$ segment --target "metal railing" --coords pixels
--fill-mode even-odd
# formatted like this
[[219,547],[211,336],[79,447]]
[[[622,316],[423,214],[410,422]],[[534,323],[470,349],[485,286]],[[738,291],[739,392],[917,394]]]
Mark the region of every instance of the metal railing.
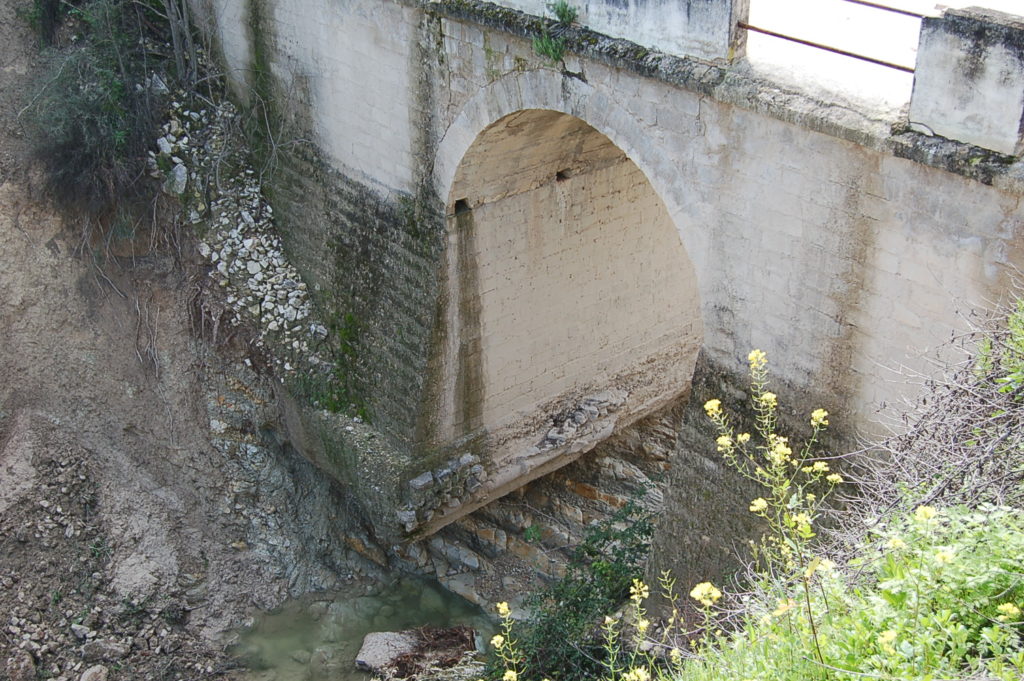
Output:
[[[737,24],[742,29],[777,38],[851,58],[909,73],[914,73],[914,68],[828,45],[810,40],[752,25],[742,21]],[[925,15],[916,12],[886,5],[868,0],[843,0],[843,1],[879,10],[920,19]]]

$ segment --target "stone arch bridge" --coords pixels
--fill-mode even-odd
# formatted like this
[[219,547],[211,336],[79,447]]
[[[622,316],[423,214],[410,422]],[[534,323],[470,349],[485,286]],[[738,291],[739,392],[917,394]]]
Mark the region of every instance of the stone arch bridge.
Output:
[[789,402],[843,414],[846,432],[870,426],[875,405],[898,398],[906,388],[885,367],[905,365],[962,326],[959,310],[1004,295],[1012,271],[1024,262],[1021,166],[1017,161],[1024,66],[1019,62],[1021,23],[1004,16],[953,12],[926,20],[910,119],[861,112],[761,79],[742,67],[744,2],[724,0],[591,1],[566,35],[567,57],[556,65],[535,53],[531,40],[546,26],[540,3],[502,6],[468,0],[193,0],[238,100],[268,110],[282,139],[306,140],[281,149],[279,169],[269,186],[288,251],[348,346],[344,370],[352,401],[364,406],[372,423],[348,426],[343,417],[285,405],[304,450],[353,490],[382,540],[423,536],[580,455],[618,429],[687,394],[697,365],[718,388],[742,383],[748,349],[764,348]]

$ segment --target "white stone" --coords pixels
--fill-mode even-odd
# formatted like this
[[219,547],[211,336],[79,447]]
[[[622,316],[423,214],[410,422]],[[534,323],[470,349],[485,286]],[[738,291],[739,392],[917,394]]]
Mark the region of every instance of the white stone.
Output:
[[367,635],[364,639],[355,661],[357,667],[366,671],[376,672],[400,656],[414,650],[417,644],[417,638],[413,632],[375,632]]
[[249,274],[255,274],[261,272],[262,266],[259,262],[254,260],[249,260],[246,265],[246,268]]

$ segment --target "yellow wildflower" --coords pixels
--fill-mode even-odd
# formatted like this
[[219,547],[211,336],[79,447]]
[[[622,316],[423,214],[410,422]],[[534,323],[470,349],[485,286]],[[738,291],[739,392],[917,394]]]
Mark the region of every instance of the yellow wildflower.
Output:
[[679,664],[681,660],[682,656],[681,650],[677,647],[673,647],[669,652],[670,661],[674,664]]
[[816,499],[816,495],[812,493],[807,493],[805,496],[806,501],[810,503],[813,503]]
[[784,438],[778,438],[774,444],[769,454],[769,457],[772,462],[776,464],[783,463],[789,461],[792,451]]
[[1006,621],[1010,619],[1015,619],[1019,617],[1021,613],[1020,607],[1010,602],[1005,602],[996,607],[1000,615],[998,619],[1001,621]]
[[813,462],[812,469],[813,472],[829,472],[829,466],[827,462],[821,461]]
[[773,408],[777,406],[777,397],[775,393],[769,392],[764,392],[759,398],[759,400],[764,407]]
[[936,509],[930,506],[922,505],[915,510],[915,520],[922,522],[926,522],[936,517],[937,513]]
[[895,648],[891,645],[895,640],[898,634],[893,630],[885,630],[877,638],[877,643],[886,653],[891,654],[895,652]]
[[737,442],[742,445],[747,443],[751,437],[749,433],[741,433],[737,435]]
[[643,667],[634,668],[623,674],[622,679],[625,681],[649,681],[650,675],[647,669]]
[[772,615],[776,617],[783,615],[796,606],[796,602],[792,598],[788,599],[780,599],[778,603],[778,607],[773,611]]
[[766,510],[768,506],[767,501],[763,498],[759,497],[751,502],[749,509],[751,513],[760,513]]
[[827,481],[832,484],[839,484],[843,482],[843,479],[841,475],[836,473],[832,473],[826,477]]
[[510,615],[510,608],[507,602],[499,602],[496,606],[497,611],[501,617],[505,618]]
[[721,598],[722,594],[711,582],[703,582],[696,585],[691,591],[689,595],[706,607],[710,607]]
[[715,418],[721,415],[721,403],[719,399],[710,399],[704,405],[704,409],[707,415],[711,418]]
[[807,512],[802,512],[794,516],[793,520],[797,527],[801,529],[809,529],[811,524],[811,518]]
[[733,443],[731,436],[726,435],[721,435],[716,439],[717,449],[719,452],[731,450]]
[[649,597],[649,588],[642,580],[634,579],[630,588],[630,599],[639,605],[641,602]]
[[639,634],[644,635],[650,626],[650,621],[644,618],[638,620],[636,626]]
[[952,562],[954,558],[954,554],[952,550],[947,549],[943,549],[936,552],[934,558],[936,563],[940,565],[948,564]]
[[517,681],[518,675],[515,670],[506,670],[502,676],[503,681]]
[[766,365],[767,361],[766,353],[759,349],[753,349],[748,355],[748,361],[751,369],[758,369],[762,368]]
[[811,420],[810,420],[812,427],[818,428],[830,425],[827,419],[828,415],[828,411],[818,408],[811,413]]
[[493,636],[490,642],[491,646],[496,649],[500,649],[504,646],[505,640],[501,634],[496,634],[498,635]]
[[887,541],[886,546],[891,549],[901,549],[906,547],[906,543],[902,539],[898,537],[892,537]]

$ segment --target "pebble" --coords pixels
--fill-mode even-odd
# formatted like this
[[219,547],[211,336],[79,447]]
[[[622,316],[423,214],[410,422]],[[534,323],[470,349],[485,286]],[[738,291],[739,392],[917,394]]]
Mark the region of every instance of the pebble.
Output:
[[109,672],[108,668],[102,665],[94,665],[83,672],[79,678],[79,681],[107,681]]

